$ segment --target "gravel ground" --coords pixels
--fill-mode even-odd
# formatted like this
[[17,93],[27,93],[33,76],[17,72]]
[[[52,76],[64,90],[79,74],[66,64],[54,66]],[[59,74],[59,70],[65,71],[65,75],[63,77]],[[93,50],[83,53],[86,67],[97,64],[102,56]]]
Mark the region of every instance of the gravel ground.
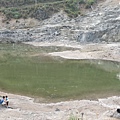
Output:
[[120,117],[119,113],[116,112],[117,109],[120,108],[120,97],[115,96],[104,99],[99,99],[95,101],[89,100],[82,100],[68,101],[56,103],[48,103],[50,104],[42,103],[35,103],[33,98],[12,94],[11,94],[0,92],[1,95],[8,95],[9,97],[10,102],[9,104],[9,108],[6,108],[2,106],[0,106],[0,112],[1,110],[0,116],[0,120],[69,120],[69,118],[73,116],[78,118],[80,118],[75,120],[116,120]]

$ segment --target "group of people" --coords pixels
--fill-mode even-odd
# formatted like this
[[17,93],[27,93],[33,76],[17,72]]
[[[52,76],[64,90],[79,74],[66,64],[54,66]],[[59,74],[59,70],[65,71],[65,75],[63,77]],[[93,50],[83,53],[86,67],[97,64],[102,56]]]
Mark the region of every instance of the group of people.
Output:
[[8,96],[3,96],[1,100],[0,98],[0,104],[2,104],[4,106],[8,107],[9,101]]

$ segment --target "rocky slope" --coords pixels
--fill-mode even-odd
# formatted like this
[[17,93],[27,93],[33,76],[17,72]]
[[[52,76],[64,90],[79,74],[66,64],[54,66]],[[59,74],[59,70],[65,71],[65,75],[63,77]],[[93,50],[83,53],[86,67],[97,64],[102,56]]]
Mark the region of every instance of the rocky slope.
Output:
[[82,16],[78,16],[77,18],[72,19],[70,18],[63,12],[62,11],[54,15],[50,18],[40,22],[41,21],[33,20],[29,21],[25,20],[9,21],[10,22],[6,24],[2,23],[4,19],[4,15],[0,20],[1,25],[0,28],[0,41],[3,42],[15,42],[38,41],[36,42],[45,41],[50,41],[48,42],[57,41],[74,41],[82,43],[95,42],[116,42],[120,41],[120,6],[119,1],[115,0],[115,1],[110,0],[106,0],[104,3],[100,4],[95,8],[92,9],[92,11],[87,13]]
[[[28,20],[21,19],[17,21],[15,20],[9,21],[10,24],[4,24],[2,21],[4,20],[4,16],[1,13],[0,22],[0,42],[16,42],[31,41],[35,41],[34,43],[38,45],[39,41],[43,41],[43,46],[44,46],[46,40],[47,46],[51,42],[57,43],[51,45],[55,45],[62,43],[63,46],[65,41],[69,46],[71,42],[73,45],[75,41],[83,43],[90,42],[98,42],[105,41],[109,42],[114,41],[120,41],[120,6],[118,0],[106,0],[106,2],[101,4],[95,9],[90,13],[85,14],[87,15],[77,17],[76,19],[71,19],[66,15],[62,11],[49,19],[40,22],[34,19],[26,19]],[[80,100],[72,101],[72,100],[64,102],[54,103],[44,104],[46,103],[35,103],[33,98],[26,97],[24,96],[16,95],[0,92],[0,95],[9,95],[10,105],[9,103],[10,108],[7,108],[0,106],[0,120],[69,120],[73,116],[83,120],[116,120],[120,119],[120,114],[116,111],[120,106],[120,97],[116,97],[116,96],[104,99],[99,99],[95,101],[91,100]],[[109,46],[106,44],[98,44],[92,44],[89,46],[77,46],[80,47],[82,51],[74,51],[74,54],[69,53],[68,57],[72,57],[75,58],[80,59],[84,52],[84,60],[87,56],[87,59],[97,56],[97,60],[102,58],[105,59],[120,61],[120,44],[109,44]],[[65,54],[59,53],[60,56],[68,56]],[[56,55],[56,53],[49,53],[51,54]],[[106,52],[107,56],[104,54]],[[42,43],[39,43],[41,45]],[[76,44],[75,45],[77,48]]]

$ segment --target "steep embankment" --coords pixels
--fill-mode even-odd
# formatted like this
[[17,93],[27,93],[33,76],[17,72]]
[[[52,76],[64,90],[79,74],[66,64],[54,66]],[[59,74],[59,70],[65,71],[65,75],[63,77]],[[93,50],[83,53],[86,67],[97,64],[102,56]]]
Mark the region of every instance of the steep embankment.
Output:
[[5,41],[9,42],[36,41],[47,41],[51,42],[56,41],[74,41],[82,43],[91,42],[104,42],[102,41],[109,42],[119,42],[120,40],[120,6],[119,1],[112,1],[108,0],[105,2],[100,4],[95,8],[92,9],[92,11],[85,14],[76,18],[70,18],[62,11],[54,15],[50,18],[43,21],[39,21],[29,20],[29,22],[26,21],[28,20],[21,19],[17,21],[11,21],[7,24],[6,25],[2,23],[2,19],[1,17],[0,24],[1,22],[0,31],[0,40],[1,42]]

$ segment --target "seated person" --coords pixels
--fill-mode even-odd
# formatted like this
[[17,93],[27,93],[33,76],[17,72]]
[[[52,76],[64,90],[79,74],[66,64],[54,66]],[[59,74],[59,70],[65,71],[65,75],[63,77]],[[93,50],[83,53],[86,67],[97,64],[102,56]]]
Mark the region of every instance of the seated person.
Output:
[[4,95],[1,101],[0,99],[0,104],[5,105],[6,105],[6,102],[5,97]]
[[0,98],[0,104],[4,103],[3,102],[3,98],[2,101]]

